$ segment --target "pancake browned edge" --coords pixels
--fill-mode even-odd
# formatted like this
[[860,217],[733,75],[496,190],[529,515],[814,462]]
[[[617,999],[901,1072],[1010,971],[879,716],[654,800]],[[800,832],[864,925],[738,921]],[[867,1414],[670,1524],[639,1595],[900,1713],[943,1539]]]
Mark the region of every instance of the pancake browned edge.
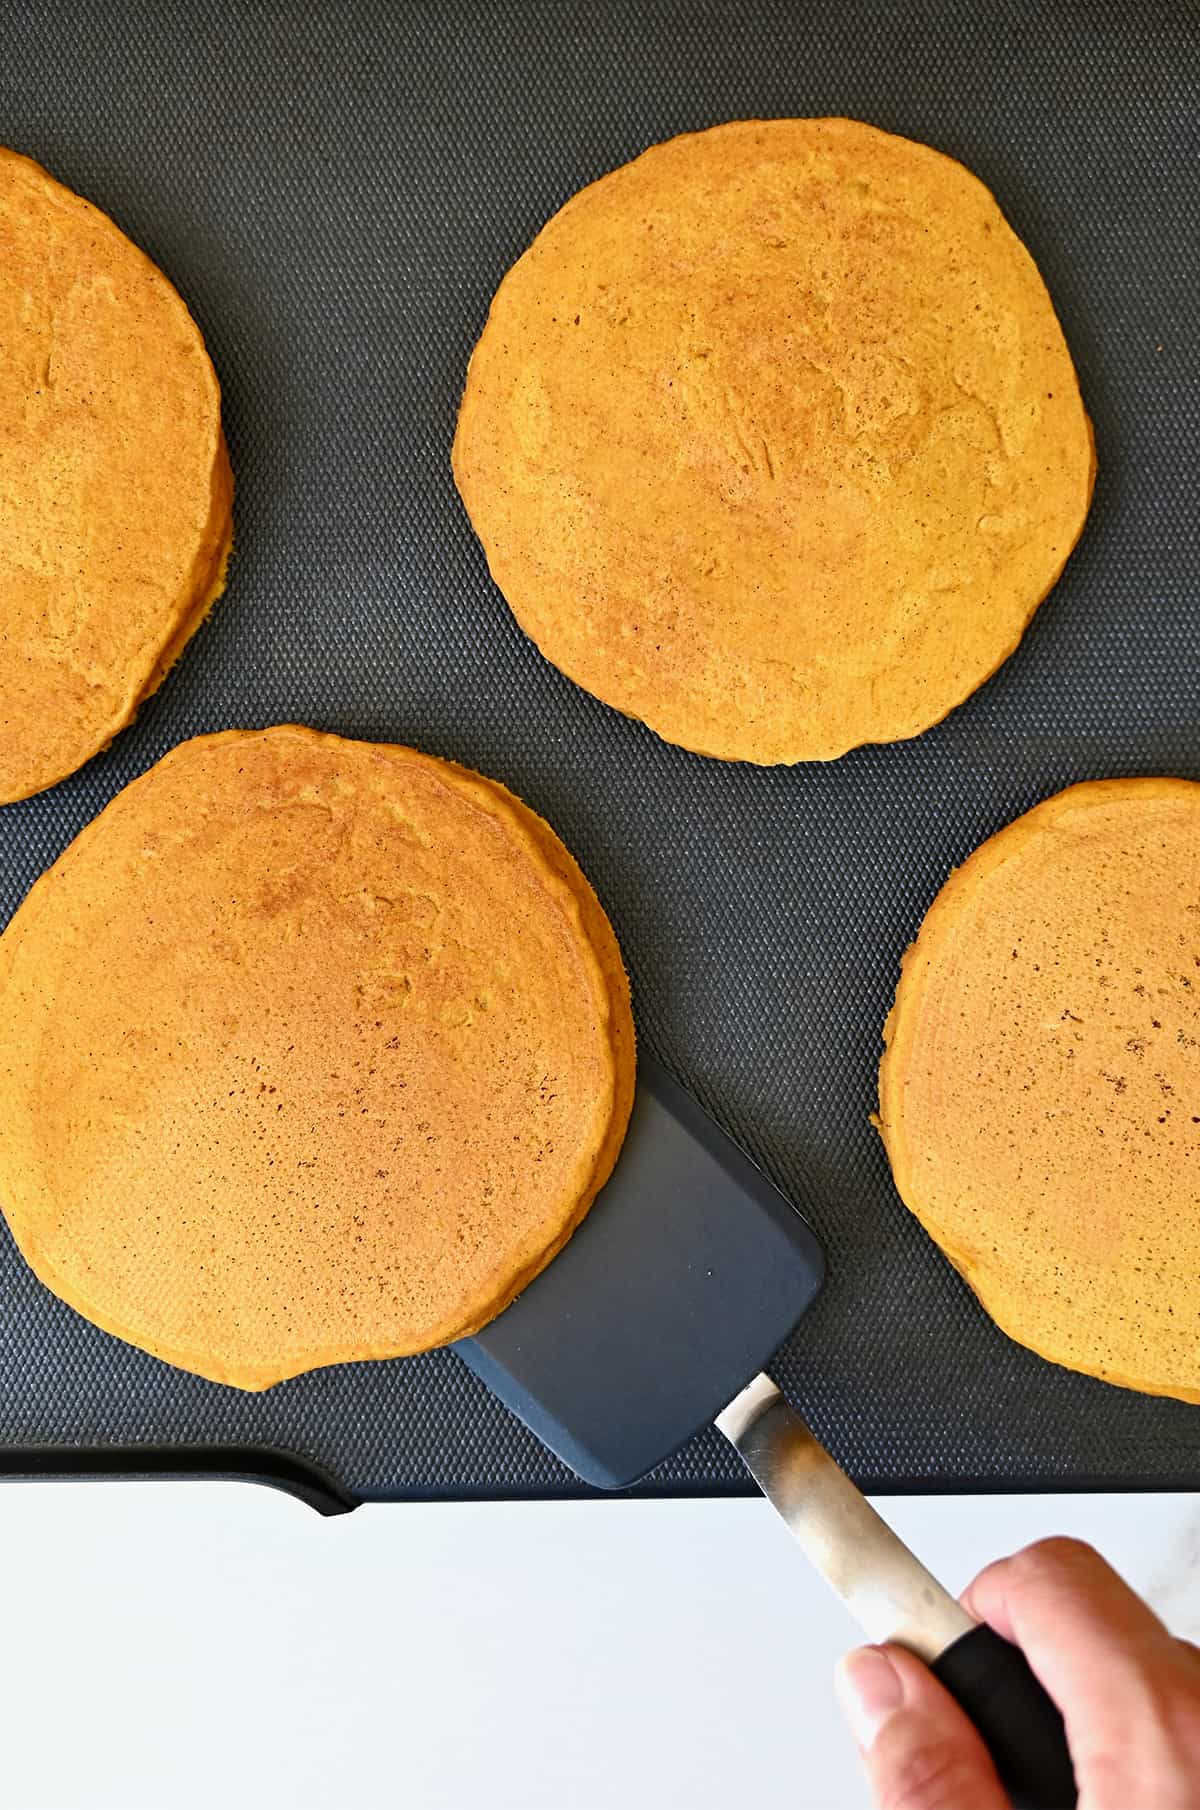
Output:
[[129,716],[121,728],[128,726],[142,703],[157,691],[181,656],[193,635],[201,628],[226,588],[229,561],[233,551],[233,477],[224,434],[222,429],[213,481],[213,501],[210,516],[211,553],[207,563],[207,579],[202,582],[198,563],[196,578],[197,600],[195,607],[181,623],[163,651],[147,684],[132,706]]
[[582,870],[549,824],[502,784],[446,761],[464,775],[491,789],[525,831],[534,847],[570,893],[577,907],[583,932],[599,964],[604,985],[605,1013],[614,1053],[614,1103],[608,1136],[597,1152],[592,1176],[575,1212],[554,1243],[537,1257],[521,1277],[502,1290],[495,1304],[460,1336],[477,1332],[508,1306],[563,1248],[586,1217],[614,1167],[626,1135],[636,1088],[636,1041],[627,971],[611,923]]
[[[929,980],[938,953],[953,939],[961,907],[985,882],[1037,840],[1073,817],[1084,823],[1091,808],[1121,803],[1148,809],[1156,803],[1181,803],[1200,820],[1200,785],[1193,781],[1157,776],[1082,782],[1046,800],[987,839],[949,876],[927,912],[916,938],[903,955],[898,986],[883,1032],[884,1049],[879,1072],[879,1113],[871,1118],[885,1145],[897,1192],[1003,1332],[1051,1362],[1139,1392],[1200,1404],[1200,1385],[1159,1375],[1139,1374],[1106,1358],[1104,1327],[1111,1319],[1103,1300],[1108,1287],[1125,1307],[1122,1289],[1141,1290],[1105,1246],[1092,1284],[1097,1294],[1094,1335],[1082,1342],[1073,1326],[1053,1338],[1039,1323],[1049,1317],[1033,1297],[1045,1274],[1042,1261],[1026,1268],[1024,1289],[992,1276],[976,1250],[967,1248],[930,1203],[926,1186],[917,1179],[917,1155],[905,1126],[905,1086],[915,1067]],[[1080,1097],[1099,1119],[1099,1106],[1119,1108],[1127,1096],[1122,1077],[1101,1071],[1099,1083]],[[1087,1214],[1096,1182],[1079,1169],[1080,1200],[1060,1197],[1063,1214]],[[1182,1172],[1165,1151],[1153,1157],[1159,1173],[1177,1178]],[[1084,1020],[1073,1010],[1064,1013],[1067,1031],[1082,1039]],[[1130,1201],[1129,1223],[1141,1225],[1151,1203]],[[1171,1102],[1172,1087],[1161,1075],[1155,1112]],[[1136,1065],[1143,1047],[1137,1037],[1125,1043],[1125,1061]],[[1171,1053],[1197,1067],[1182,1032]],[[1180,912],[1200,913],[1200,900],[1190,904],[1180,875]],[[1145,994],[1146,986],[1129,976],[1131,997]],[[1096,982],[1109,996],[1120,976]],[[1161,1025],[1146,1006],[1147,1027]],[[1200,1349],[1197,1345],[1194,1369],[1200,1378]],[[1186,975],[1180,984],[1191,990],[1192,982]],[[1007,1118],[1015,1136],[1020,1128]]]
[[3,1203],[20,1250],[41,1281],[100,1328],[182,1368],[248,1390],[261,1390],[287,1378],[327,1364],[409,1355],[472,1334],[500,1313],[554,1257],[581,1223],[610,1174],[623,1142],[633,1101],[636,1076],[636,1051],[627,977],[612,926],[581,870],[546,822],[500,784],[456,764],[397,745],[352,743],[291,724],[264,732],[231,731],[185,743],[126,789],[80,833],[51,869],[38,880],[0,942],[0,1002],[9,984],[24,936],[37,933],[41,915],[52,902],[57,878],[88,859],[92,843],[103,839],[105,818],[116,809],[126,810],[163,770],[201,744],[215,746],[272,740],[279,747],[292,742],[300,759],[307,748],[394,756],[418,766],[502,829],[506,837],[527,855],[526,868],[568,924],[594,994],[596,1017],[607,1053],[609,1095],[601,1140],[588,1154],[581,1145],[578,1181],[572,1184],[569,1208],[549,1242],[529,1229],[523,1251],[516,1240],[474,1290],[472,1310],[427,1326],[419,1340],[347,1345],[345,1336],[323,1349],[306,1348],[303,1361],[215,1361],[209,1351],[162,1341],[94,1299],[83,1282],[47,1250],[19,1205],[24,1189],[17,1161],[3,1177]]
[[[206,518],[197,535],[194,556],[171,609],[163,615],[155,635],[146,637],[137,662],[113,677],[112,696],[93,721],[67,727],[51,709],[43,713],[42,726],[48,738],[38,756],[21,764],[6,781],[0,768],[0,804],[14,802],[54,786],[107,746],[135,717],[141,703],[159,687],[224,590],[233,540],[233,477],[220,417],[220,385],[199,329],[184,302],[165,275],[107,214],[62,184],[32,159],[0,146],[0,174],[8,167],[89,232],[101,227],[106,242],[130,269],[147,275],[155,295],[165,297],[190,327],[205,382],[209,385],[216,429]],[[139,499],[127,496],[114,499],[124,511],[136,507]],[[132,317],[129,332],[136,335],[140,323]],[[88,695],[94,700],[99,689],[93,685]]]

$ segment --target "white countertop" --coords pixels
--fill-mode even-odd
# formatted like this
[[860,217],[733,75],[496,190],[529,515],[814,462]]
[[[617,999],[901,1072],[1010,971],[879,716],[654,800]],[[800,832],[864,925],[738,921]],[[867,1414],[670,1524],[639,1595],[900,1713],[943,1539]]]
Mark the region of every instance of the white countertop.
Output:
[[[854,1810],[868,1802],[832,1697],[831,1667],[854,1631],[763,1502],[414,1505],[368,1508],[330,1521],[276,1493],[237,1484],[16,1484],[0,1489],[6,1557],[0,1673],[0,1804],[13,1810],[155,1810],[396,1806],[398,1810],[697,1810],[752,1803],[764,1810]],[[1200,1497],[1153,1496],[885,1500],[880,1506],[925,1560],[956,1590],[987,1559],[1047,1532],[1091,1538],[1183,1631],[1200,1627]]]

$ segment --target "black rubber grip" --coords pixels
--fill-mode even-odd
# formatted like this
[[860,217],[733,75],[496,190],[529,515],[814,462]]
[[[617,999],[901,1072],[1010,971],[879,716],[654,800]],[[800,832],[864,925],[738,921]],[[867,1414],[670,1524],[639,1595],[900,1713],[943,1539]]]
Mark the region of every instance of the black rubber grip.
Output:
[[984,1739],[1001,1780],[1010,1795],[1015,1810],[1074,1810],[1078,1793],[1061,1714],[1035,1676],[1021,1651],[983,1624],[952,1643],[934,1663],[931,1669],[968,1715]]

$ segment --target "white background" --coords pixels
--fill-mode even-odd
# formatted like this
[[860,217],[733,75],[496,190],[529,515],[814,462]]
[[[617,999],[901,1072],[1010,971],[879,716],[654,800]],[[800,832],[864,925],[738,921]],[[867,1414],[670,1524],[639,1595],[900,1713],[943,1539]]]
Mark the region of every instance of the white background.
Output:
[[[779,1810],[855,1810],[868,1802],[832,1697],[831,1667],[854,1631],[763,1502],[601,1503],[369,1507],[330,1521],[277,1493],[236,1484],[11,1484],[0,1489],[5,1565],[0,1648],[0,1803],[26,1810],[142,1810],[398,1806],[398,1810]],[[1200,1498],[1153,1496],[888,1500],[879,1505],[925,1560],[956,1590],[989,1558],[1052,1530],[1091,1537],[1183,1632],[1200,1627]]]

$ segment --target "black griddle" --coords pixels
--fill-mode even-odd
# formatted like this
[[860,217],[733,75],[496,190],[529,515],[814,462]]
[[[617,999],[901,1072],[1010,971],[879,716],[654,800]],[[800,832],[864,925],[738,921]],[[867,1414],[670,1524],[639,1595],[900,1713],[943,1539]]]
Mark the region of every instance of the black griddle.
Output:
[[[0,136],[107,210],[176,282],[201,324],[221,377],[237,491],[237,549],[227,595],[135,727],[65,785],[0,813],[0,921],[84,823],[128,781],[187,735],[287,720],[441,752],[504,781],[551,821],[595,883],[627,954],[642,1039],[809,1218],[829,1256],[830,1280],[773,1367],[819,1434],[862,1484],[876,1490],[1200,1487],[1200,1411],[1059,1371],[1003,1338],[897,1200],[869,1116],[883,1018],[903,951],[948,869],[990,832],[1064,785],[1091,776],[1167,772],[1200,778],[1200,563],[1195,492],[1200,451],[1200,109],[1200,14],[1194,4],[953,0],[704,3],[354,4],[18,4],[0,24]],[[448,454],[465,363],[500,275],[575,189],[669,134],[740,116],[856,115],[957,155],[988,183],[1040,264],[1063,321],[1097,432],[1100,478],[1086,536],[1018,652],[972,700],[919,740],[785,771],[722,765],[671,748],[570,685],[523,638],[494,587],[454,492]],[[506,1412],[455,1353],[319,1372],[251,1397],[186,1376],[98,1332],[43,1291],[0,1236],[0,1468],[14,1474],[247,1474],[282,1483],[331,1508],[366,1499],[579,1494],[585,1487]],[[745,1490],[735,1456],[709,1428],[638,1486],[663,1495]]]

